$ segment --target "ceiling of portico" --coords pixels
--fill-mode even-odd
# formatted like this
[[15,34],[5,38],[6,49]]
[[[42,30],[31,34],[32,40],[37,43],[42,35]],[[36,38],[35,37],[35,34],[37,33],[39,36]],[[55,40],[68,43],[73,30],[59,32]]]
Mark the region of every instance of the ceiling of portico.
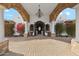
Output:
[[27,11],[30,15],[30,16],[34,16],[38,11],[39,7],[37,6],[40,5],[40,8],[43,14],[46,15],[50,15],[50,13],[54,10],[57,5],[57,3],[24,3],[22,4],[23,6]]

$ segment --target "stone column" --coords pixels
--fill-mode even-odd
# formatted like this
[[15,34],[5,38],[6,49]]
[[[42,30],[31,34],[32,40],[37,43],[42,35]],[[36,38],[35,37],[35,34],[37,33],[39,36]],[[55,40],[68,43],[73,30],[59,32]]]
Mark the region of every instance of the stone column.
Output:
[[79,42],[79,4],[75,6],[74,9],[76,13],[76,30],[75,37],[75,41]]
[[1,7],[0,5],[0,55],[2,55],[9,51],[9,48],[8,43],[9,45],[9,40],[6,40],[5,37],[5,33],[4,35],[5,31],[4,28],[5,30],[4,25],[4,18],[3,20],[4,14],[3,16],[4,12],[4,9],[6,9],[2,7],[4,6]]
[[55,21],[52,21],[51,24],[51,33],[53,37],[55,34]]
[[76,25],[76,34],[75,32],[76,36],[76,41],[78,41],[79,43],[79,11],[78,9],[77,14]]
[[76,32],[75,35],[76,33],[75,39],[74,37],[71,41],[71,50],[74,54],[79,55],[79,4],[77,4],[74,8],[76,11]]
[[43,35],[45,35],[46,32],[47,34],[46,29],[46,23],[44,27],[44,31]]
[[23,22],[25,23],[25,32],[24,37],[27,37],[28,33],[28,22],[27,21]]
[[35,35],[35,22],[34,24],[34,37]]
[[4,21],[3,16],[4,18],[3,14],[4,10],[2,9],[0,9],[0,40],[4,39]]

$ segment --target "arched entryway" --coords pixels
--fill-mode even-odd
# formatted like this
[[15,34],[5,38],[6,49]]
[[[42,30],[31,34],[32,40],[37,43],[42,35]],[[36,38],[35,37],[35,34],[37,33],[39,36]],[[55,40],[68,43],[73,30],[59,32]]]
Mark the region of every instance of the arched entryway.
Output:
[[35,24],[35,32],[34,30],[35,35],[45,35],[45,26],[44,22],[40,21],[36,21],[38,22],[35,22],[34,26]]
[[[13,8],[8,8],[10,9],[5,9],[4,12],[4,20],[10,23],[11,24],[8,24],[7,26],[5,25],[6,29],[5,30],[5,36],[23,36],[25,31],[25,27],[22,31],[24,33],[20,34],[22,33],[17,29],[20,28],[21,30],[21,24],[26,24],[24,22],[24,21],[23,17],[21,15],[18,11],[17,9]],[[8,26],[8,29],[7,31],[7,27]],[[13,22],[14,24],[11,23]],[[10,25],[12,24],[13,26]],[[6,22],[5,21],[5,23],[6,23]],[[17,27],[17,25],[18,25],[18,26]],[[26,25],[24,25],[24,26],[25,26]]]
[[[56,34],[56,36],[64,36],[75,37],[75,28],[76,14],[76,10],[72,8],[66,8],[62,10],[58,16],[56,20],[55,30]],[[60,30],[59,31],[59,29],[60,29]]]

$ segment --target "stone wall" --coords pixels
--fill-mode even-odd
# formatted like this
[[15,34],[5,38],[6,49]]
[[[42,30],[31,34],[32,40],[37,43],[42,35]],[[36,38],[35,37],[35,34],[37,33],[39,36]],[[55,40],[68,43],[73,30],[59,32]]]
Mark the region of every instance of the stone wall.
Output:
[[8,40],[0,40],[0,55],[2,55],[9,51],[9,50],[8,46],[9,42]]

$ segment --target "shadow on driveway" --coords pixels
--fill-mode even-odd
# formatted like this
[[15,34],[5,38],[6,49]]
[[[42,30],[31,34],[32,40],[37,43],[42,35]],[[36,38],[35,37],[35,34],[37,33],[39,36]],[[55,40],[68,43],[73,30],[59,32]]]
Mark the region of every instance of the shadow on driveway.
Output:
[[10,51],[8,52],[1,56],[25,56],[22,54],[17,53]]

